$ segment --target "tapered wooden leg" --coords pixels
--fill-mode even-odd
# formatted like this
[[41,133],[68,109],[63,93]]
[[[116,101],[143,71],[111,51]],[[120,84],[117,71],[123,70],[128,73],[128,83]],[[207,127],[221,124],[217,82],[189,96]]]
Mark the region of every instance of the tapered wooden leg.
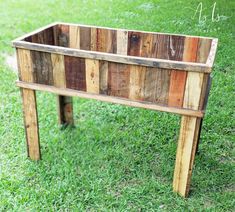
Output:
[[73,112],[73,108],[72,97],[64,96],[59,96],[57,97],[58,105],[58,110],[59,120],[59,124],[67,126],[68,125],[74,126]]
[[175,167],[173,183],[173,190],[178,193],[184,197],[187,197],[188,193],[189,193],[190,183],[192,172],[193,164],[195,156],[196,149],[198,141],[199,132],[200,128],[201,118],[192,117],[186,116],[182,116],[181,122],[181,126],[178,144],[177,150]]
[[28,157],[29,157],[33,160],[37,160],[41,159],[40,146],[39,137],[39,133],[38,120],[37,113],[36,98],[35,91],[29,89],[21,88],[22,98],[23,102],[24,120],[26,137],[27,143]]

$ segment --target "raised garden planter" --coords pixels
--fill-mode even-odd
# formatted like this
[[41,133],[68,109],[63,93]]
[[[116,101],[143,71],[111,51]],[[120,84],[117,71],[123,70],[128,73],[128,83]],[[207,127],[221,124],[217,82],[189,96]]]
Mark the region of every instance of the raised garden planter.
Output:
[[38,124],[35,91],[47,91],[58,95],[59,120],[61,124],[73,124],[73,117],[72,96],[94,99],[109,102],[178,114],[182,115],[181,126],[178,144],[173,184],[173,189],[183,196],[187,196],[189,188],[194,158],[198,143],[201,125],[204,114],[209,91],[210,75],[215,56],[217,45],[217,39],[204,37],[169,34],[97,27],[73,24],[54,23],[15,40],[12,44],[16,47],[19,71],[19,80],[17,84],[21,89],[22,93],[25,127],[29,157],[34,160],[40,159],[40,152]]

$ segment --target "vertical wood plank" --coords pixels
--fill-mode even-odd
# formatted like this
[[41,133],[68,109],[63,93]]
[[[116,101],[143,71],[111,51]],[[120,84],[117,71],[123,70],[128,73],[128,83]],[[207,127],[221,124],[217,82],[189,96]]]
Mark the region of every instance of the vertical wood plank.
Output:
[[100,94],[106,94],[107,96],[108,92],[108,62],[106,61],[99,61],[99,80],[100,90]]
[[64,47],[68,47],[69,45],[69,26],[67,25],[58,25],[57,28],[56,37],[57,35],[56,41],[57,39],[57,45]]
[[151,57],[161,59],[169,59],[169,54],[168,54],[170,46],[170,36],[168,35],[158,34],[154,34],[152,40],[152,53]]
[[[171,70],[171,75],[169,91],[169,96],[168,105],[174,107],[182,107],[184,94],[185,84],[187,75],[186,71]],[[176,36],[170,36],[169,43],[169,47],[168,52],[170,61],[171,60],[175,60],[180,61],[183,59],[184,47],[184,37]]]
[[80,49],[85,50],[91,50],[91,28],[89,27],[80,27]]
[[[36,98],[35,91],[33,90],[26,89],[22,88],[21,91],[23,107],[24,117],[24,122],[25,130],[27,145],[28,156],[33,160],[39,160],[41,157],[40,150],[39,135],[38,120],[37,115]],[[20,75],[20,80],[28,82],[33,82],[33,73],[32,60],[31,55],[29,50],[19,49],[17,49],[18,64]]]
[[51,54],[52,67],[53,71],[53,81],[54,86],[61,88],[66,88],[65,74],[64,59],[64,55],[55,54]]
[[27,82],[34,82],[33,77],[33,71],[31,55],[30,50],[21,49],[17,49],[16,51],[17,53],[19,72],[19,76],[20,80]]
[[89,59],[85,59],[86,65],[86,86],[87,90],[85,91],[92,93],[99,94],[100,87],[99,84],[99,61],[97,60]]
[[66,83],[66,87],[69,88],[78,90],[82,91],[86,91],[86,83],[85,64],[85,59],[83,58],[74,57],[68,56],[64,56],[65,64]]
[[81,27],[77,26],[70,25],[69,28],[69,47],[72,48],[76,49],[80,49],[80,28]]
[[31,55],[33,63],[33,72],[34,82],[41,84],[52,85],[53,85],[53,75],[52,68],[51,55],[50,53],[34,51],[31,51]]
[[91,48],[90,50],[93,51],[97,51],[97,28],[91,28],[91,38],[90,42]]
[[199,118],[194,117],[182,116],[181,122],[181,126],[178,144],[177,150],[175,167],[173,183],[173,190],[181,195],[185,197],[188,195],[190,184],[191,177],[196,148],[198,139],[198,135],[200,126],[200,123],[201,119]]
[[128,33],[127,31],[119,30],[117,32],[117,54],[126,55],[127,55],[128,39]]
[[169,89],[170,81],[171,71],[169,70],[160,69],[156,69],[156,81],[155,100],[154,100],[155,102],[160,104],[167,105],[168,103],[168,99]]
[[129,99],[136,100],[144,100],[143,91],[144,87],[145,77],[147,69],[147,67],[141,66],[131,65],[130,68],[130,82],[129,95]]
[[129,66],[125,64],[121,64],[109,62],[108,67],[108,95],[112,96],[116,96],[121,97],[128,98],[129,94],[129,87],[130,75]]
[[28,156],[33,160],[38,160],[41,158],[40,147],[39,135],[38,120],[37,113],[36,98],[35,91],[29,89],[21,88],[22,99],[23,101],[24,120],[26,135],[27,144]]
[[[60,96],[60,94],[57,98],[57,103],[59,120],[59,124],[64,125],[73,125],[74,123],[73,116],[73,112],[72,97],[64,96]],[[62,55],[55,54],[51,54],[52,63],[53,71],[54,86],[61,88],[66,88],[65,72],[64,61],[64,56]]]
[[147,58],[152,56],[152,52],[153,36],[151,33],[142,33],[141,38],[141,43],[140,56],[143,57],[147,57]]
[[200,38],[198,42],[197,58],[196,61],[200,63],[206,63],[210,50],[211,46],[211,40],[209,39]]
[[141,48],[141,33],[139,32],[133,32],[129,31],[128,34],[128,55],[131,56],[140,56]]

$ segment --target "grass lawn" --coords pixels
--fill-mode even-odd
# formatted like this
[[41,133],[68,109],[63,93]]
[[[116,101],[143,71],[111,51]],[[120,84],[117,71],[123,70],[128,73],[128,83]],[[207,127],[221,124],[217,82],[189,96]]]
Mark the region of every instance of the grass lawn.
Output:
[[[161,0],[144,1],[140,0],[85,0],[81,1],[31,0],[0,0],[0,184],[0,211],[85,211],[235,211],[235,113],[235,0],[221,0],[217,2],[213,22],[211,18],[214,1],[210,0],[197,1],[191,0],[179,0],[175,1]],[[219,46],[213,74],[213,82],[199,146],[199,153],[196,157],[191,186],[190,198],[184,199],[172,192],[172,183],[180,116],[174,115],[81,99],[74,98],[76,128],[72,129],[60,130],[57,123],[56,100],[54,95],[43,93],[37,93],[40,129],[41,145],[43,160],[37,162],[33,162],[27,159],[20,93],[14,82],[17,78],[17,74],[5,63],[4,55],[13,53],[10,40],[54,21],[61,21],[124,28],[219,37]],[[198,2],[202,2],[203,9],[199,23],[199,13],[193,18]]]

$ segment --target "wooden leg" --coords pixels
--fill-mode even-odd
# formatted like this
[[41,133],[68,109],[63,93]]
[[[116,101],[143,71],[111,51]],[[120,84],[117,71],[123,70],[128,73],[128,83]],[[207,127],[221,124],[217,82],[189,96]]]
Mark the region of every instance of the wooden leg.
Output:
[[74,125],[73,114],[73,108],[72,97],[64,96],[60,96],[59,94],[58,99],[58,110],[59,120],[59,124],[66,126],[69,125],[73,126]]
[[37,160],[41,159],[40,148],[39,136],[38,119],[37,114],[36,97],[35,92],[36,91],[28,89],[22,88],[21,89],[22,98],[23,102],[24,120],[26,137],[27,143],[28,157],[29,157],[33,160]]
[[192,172],[193,164],[195,156],[196,149],[198,141],[199,130],[201,121],[201,118],[192,117],[188,116],[182,116],[181,122],[181,126],[178,144],[177,150],[175,167],[173,183],[173,190],[178,193],[184,197],[188,197],[187,196],[189,192],[190,183]]

